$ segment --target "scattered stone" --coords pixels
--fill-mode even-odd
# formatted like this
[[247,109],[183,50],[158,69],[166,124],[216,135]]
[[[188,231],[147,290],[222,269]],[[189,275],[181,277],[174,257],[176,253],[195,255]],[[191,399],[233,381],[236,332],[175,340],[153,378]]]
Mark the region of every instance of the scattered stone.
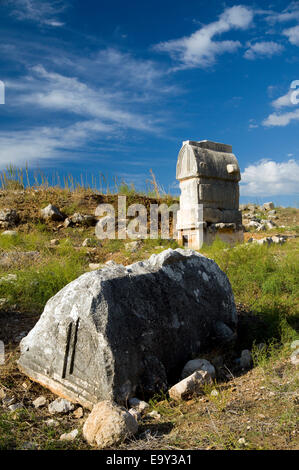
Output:
[[38,398],[33,401],[33,405],[35,408],[39,408],[45,406],[47,402],[46,398],[43,396],[39,396]]
[[15,397],[9,397],[5,396],[2,400],[2,404],[6,407],[10,406],[11,405],[15,402]]
[[73,416],[77,419],[79,419],[83,417],[84,415],[84,411],[82,407],[78,407],[73,413]]
[[60,440],[65,441],[73,441],[77,437],[79,432],[78,429],[74,429],[74,430],[68,433],[65,433],[60,436]]
[[90,445],[96,444],[98,447],[103,449],[115,445],[119,444],[129,437],[135,434],[138,430],[138,425],[136,420],[126,409],[115,404],[107,400],[99,403],[94,406],[92,411],[86,421],[83,428],[83,435],[84,437]]
[[243,350],[241,353],[240,361],[240,365],[242,369],[249,369],[252,365],[253,361],[251,353],[249,350]]
[[63,214],[61,213],[57,207],[51,204],[49,204],[49,205],[41,210],[41,216],[44,220],[59,221],[63,220],[64,218]]
[[230,328],[226,323],[221,321],[217,321],[215,324],[214,330],[215,334],[215,339],[221,343],[225,344],[232,343],[236,340],[237,336],[237,333]]
[[139,413],[136,409],[132,408],[131,408],[127,411],[136,419],[137,423],[141,417],[141,413]]
[[148,417],[156,419],[160,419],[161,417],[161,415],[155,410],[151,411],[151,412],[147,414],[147,418]]
[[137,398],[130,398],[129,401],[129,406],[131,407],[139,413],[142,414],[149,408],[149,404],[147,402],[140,400]]
[[7,208],[3,208],[5,209],[0,210],[0,227],[5,228],[9,228],[7,227],[13,226],[17,224],[19,220],[19,217],[16,211],[12,209]]
[[61,398],[57,398],[57,399],[50,403],[48,407],[50,413],[53,414],[59,413],[62,414],[68,413],[74,409],[74,405],[69,400]]
[[83,241],[82,246],[83,247],[100,247],[101,245],[99,241],[92,238],[87,238]]
[[276,224],[271,220],[270,220],[266,222],[266,227],[271,230],[272,229],[276,227]]
[[267,217],[275,216],[276,212],[276,210],[270,210],[267,215],[269,216]]
[[290,347],[291,349],[295,349],[299,348],[299,340],[295,340],[291,343]]
[[4,307],[7,302],[7,299],[5,298],[0,298],[0,309]]
[[142,242],[138,240],[139,241],[135,241],[131,242],[125,244],[125,248],[126,250],[132,252],[130,253],[134,253],[138,251],[142,245]]
[[87,226],[87,227],[95,225],[97,221],[95,217],[91,215],[85,215],[80,213],[76,213],[64,220],[64,225],[66,228],[72,226]]
[[21,450],[33,450],[37,449],[37,444],[27,441],[29,442],[24,442],[21,447]]
[[50,245],[55,246],[59,245],[59,243],[60,243],[58,239],[54,239],[50,240]]
[[0,278],[0,284],[5,283],[13,283],[17,281],[17,275],[13,274],[7,274],[7,275]]
[[89,269],[93,270],[97,270],[101,269],[102,266],[103,268],[103,265],[99,263],[90,263],[89,265]]
[[8,406],[8,408],[9,410],[13,412],[24,408],[23,404],[21,403],[15,403]]
[[299,365],[299,348],[295,350],[291,355],[290,359],[292,364],[296,366]]
[[[69,284],[47,302],[44,312],[33,329],[21,343],[20,369],[32,379],[84,407],[91,408],[95,401],[112,397],[118,403],[124,404],[139,389],[150,395],[168,388],[167,379],[172,375],[175,366],[185,362],[201,348],[207,349],[217,342],[217,346],[228,339],[222,336],[225,324],[231,335],[236,327],[237,317],[233,294],[228,279],[214,261],[194,251],[179,249],[168,249],[159,254],[152,255],[149,260],[126,266],[111,264],[98,271],[87,272]],[[66,353],[67,332],[71,330],[69,354]],[[68,380],[61,376],[65,366]],[[72,374],[68,373],[72,366]]]
[[169,395],[173,400],[178,401],[184,399],[189,396],[193,394],[198,394],[202,392],[203,386],[207,384],[212,382],[212,379],[210,375],[207,371],[196,371],[191,375],[181,381],[169,389]]
[[273,210],[274,208],[275,207],[273,202],[268,202],[263,204],[263,209],[268,211],[269,210]]
[[247,445],[246,442],[245,438],[241,438],[238,440],[238,444],[244,447]]
[[212,379],[214,379],[216,374],[215,369],[215,368],[208,360],[197,358],[199,359],[194,359],[187,362],[187,363],[184,367],[180,378],[184,379],[188,377],[197,371],[207,371],[210,375]]
[[211,396],[216,397],[220,394],[219,393],[216,389],[213,389],[210,394]]
[[45,424],[49,427],[58,427],[60,423],[56,420],[52,419],[47,419],[45,422]]
[[18,232],[11,230],[7,230],[3,232],[2,232],[1,236],[12,237],[16,237],[18,234]]
[[260,224],[256,231],[259,232],[267,230],[266,229],[266,225],[264,224]]

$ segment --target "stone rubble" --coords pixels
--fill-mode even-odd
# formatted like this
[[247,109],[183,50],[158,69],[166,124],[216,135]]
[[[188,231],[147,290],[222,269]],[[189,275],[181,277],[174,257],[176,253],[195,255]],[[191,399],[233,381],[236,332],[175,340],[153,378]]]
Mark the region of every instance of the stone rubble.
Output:
[[90,445],[97,445],[98,448],[102,449],[116,445],[121,443],[129,437],[133,436],[138,430],[138,424],[135,418],[124,408],[108,400],[100,402],[94,406],[83,427],[83,436]]

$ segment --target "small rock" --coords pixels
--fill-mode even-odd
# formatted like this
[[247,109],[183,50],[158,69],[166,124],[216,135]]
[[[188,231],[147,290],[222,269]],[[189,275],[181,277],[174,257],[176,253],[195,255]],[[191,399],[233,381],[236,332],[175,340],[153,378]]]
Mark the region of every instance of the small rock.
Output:
[[37,444],[27,441],[29,442],[24,442],[21,447],[21,450],[33,450],[37,449]]
[[137,398],[131,398],[130,397],[129,402],[130,407],[131,407],[139,413],[142,414],[149,408],[149,404],[147,402],[140,400]]
[[276,212],[276,210],[270,210],[268,213],[268,217],[275,216]]
[[219,392],[215,389],[213,389],[210,394],[211,396],[215,397],[219,395]]
[[241,353],[240,361],[240,365],[242,369],[249,369],[252,365],[253,362],[251,352],[248,350],[243,350]]
[[101,269],[102,265],[103,264],[97,263],[90,263],[89,265],[89,269],[94,270],[96,270]]
[[24,408],[22,404],[23,403],[16,403],[12,404],[8,406],[9,410],[13,412],[17,410],[22,409]]
[[141,418],[141,414],[134,408],[130,408],[128,411],[136,420],[137,421]]
[[12,225],[14,225],[19,221],[19,217],[17,213],[14,209],[5,208],[5,209],[0,210],[0,221],[2,226],[6,228]]
[[73,441],[77,436],[79,432],[78,429],[74,429],[74,430],[68,433],[65,433],[60,436],[60,440],[65,441]]
[[15,401],[15,397],[9,397],[5,396],[2,400],[2,404],[7,407],[14,403]]
[[208,372],[212,378],[215,378],[216,372],[215,373],[215,368],[208,360],[199,358],[198,359],[194,359],[187,362],[183,369],[181,376],[182,380],[189,376],[193,374],[195,371],[199,371],[199,370]]
[[151,411],[151,412],[147,414],[147,416],[155,419],[160,419],[161,417],[161,415],[155,410]]
[[79,419],[83,417],[84,415],[84,411],[82,407],[77,408],[73,413],[73,416],[77,419]]
[[82,246],[83,247],[100,247],[101,245],[98,241],[92,238],[87,238],[83,241]]
[[57,427],[59,426],[59,422],[53,419],[49,419],[45,421],[45,424],[49,427]]
[[17,275],[13,274],[7,274],[7,275],[0,278],[0,284],[5,283],[12,283],[16,281],[17,281]]
[[54,239],[50,240],[50,245],[55,246],[59,245],[59,243],[60,243],[58,239]]
[[39,408],[45,406],[47,401],[45,397],[43,396],[39,396],[38,398],[33,401],[33,405],[35,408]]
[[272,229],[276,227],[276,224],[271,220],[270,220],[266,222],[266,227],[271,230]]
[[5,399],[6,395],[5,391],[1,388],[0,391],[0,398],[1,400]]
[[1,236],[11,237],[15,237],[19,234],[15,231],[11,230],[7,230],[3,232],[2,232]]
[[246,446],[246,442],[245,438],[241,438],[238,440],[238,444],[242,446]]
[[177,401],[185,398],[195,393],[197,394],[201,392],[205,384],[213,382],[210,374],[206,371],[196,371],[191,375],[181,381],[169,389],[169,395],[172,399]]
[[291,343],[290,347],[291,349],[295,349],[299,348],[299,340],[295,340]]
[[134,241],[125,244],[125,248],[126,250],[132,252],[130,253],[134,253],[142,246],[142,242],[140,241]]
[[268,202],[263,204],[263,209],[266,210],[273,210],[274,208],[275,207],[273,202]]
[[292,364],[296,366],[299,365],[299,348],[295,350],[291,355],[290,359]]
[[118,444],[122,442],[127,438],[135,434],[139,428],[136,420],[126,409],[115,404],[107,400],[100,402],[94,406],[92,411],[86,421],[83,428],[83,435],[89,444],[96,444],[100,448],[110,447]]
[[60,221],[64,219],[64,217],[57,207],[51,204],[49,204],[49,205],[41,210],[41,217],[45,220]]
[[69,400],[61,398],[58,398],[49,404],[48,408],[50,413],[52,414],[59,413],[68,413],[68,412],[73,410],[74,409],[74,405]]

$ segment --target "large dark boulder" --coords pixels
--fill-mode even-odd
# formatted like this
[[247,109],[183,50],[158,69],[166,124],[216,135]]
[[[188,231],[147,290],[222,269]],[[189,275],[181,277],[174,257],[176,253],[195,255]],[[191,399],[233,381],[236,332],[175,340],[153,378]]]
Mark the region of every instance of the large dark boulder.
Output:
[[102,400],[111,399],[123,404],[130,396],[151,394],[167,387],[168,383],[174,383],[179,379],[181,371],[186,362],[210,347],[234,337],[237,316],[232,290],[228,279],[215,262],[191,250],[169,249],[157,255],[152,255],[149,260],[136,263],[126,267],[119,265],[109,265],[100,270],[86,273],[65,287],[48,302],[38,323],[21,343],[20,369],[32,379],[44,385],[59,395],[88,407]]

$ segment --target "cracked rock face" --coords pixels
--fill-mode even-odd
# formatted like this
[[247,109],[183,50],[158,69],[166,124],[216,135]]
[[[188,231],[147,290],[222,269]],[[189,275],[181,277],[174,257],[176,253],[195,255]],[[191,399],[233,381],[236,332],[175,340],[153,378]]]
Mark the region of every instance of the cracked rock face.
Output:
[[60,396],[90,408],[100,400],[113,400],[121,404],[134,395],[147,396],[167,388],[169,383],[176,383],[186,362],[205,350],[222,342],[220,331],[235,330],[237,318],[234,299],[229,281],[214,261],[191,250],[169,249],[144,261],[127,266],[113,264],[104,266],[101,270],[86,273],[65,287],[49,300],[39,321],[21,343],[20,369],[32,379],[47,387]]

